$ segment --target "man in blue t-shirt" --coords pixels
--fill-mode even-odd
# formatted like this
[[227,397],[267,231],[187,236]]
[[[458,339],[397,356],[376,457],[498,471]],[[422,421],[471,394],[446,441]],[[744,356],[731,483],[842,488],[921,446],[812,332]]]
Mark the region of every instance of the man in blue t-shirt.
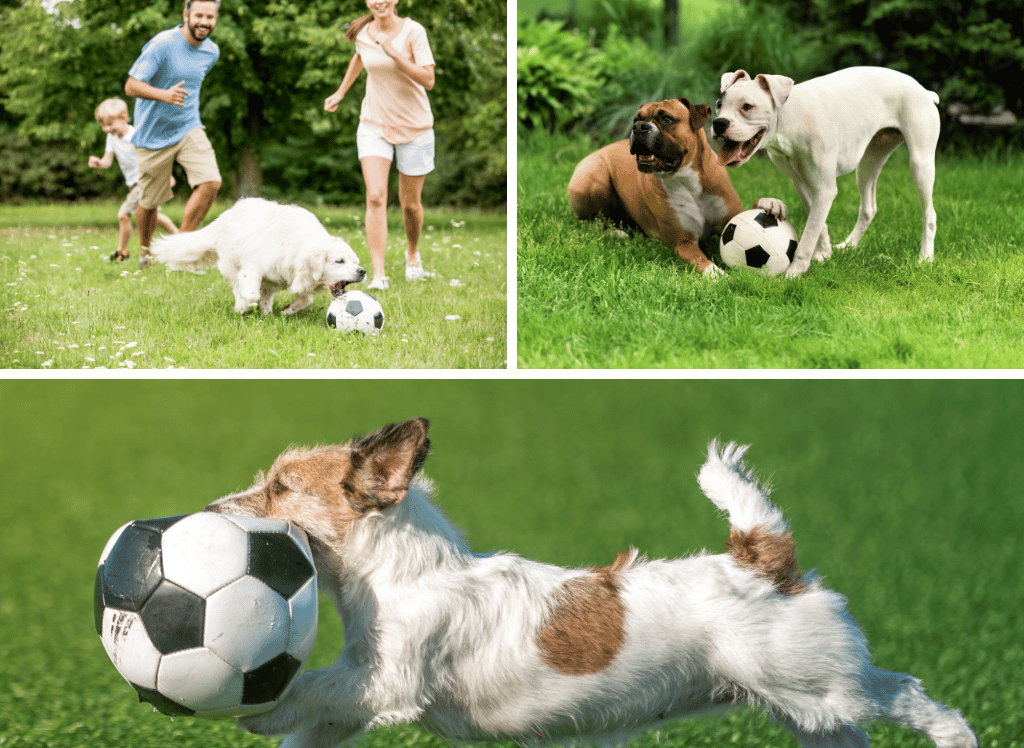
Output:
[[134,121],[137,128],[131,142],[135,143],[140,174],[141,195],[136,215],[141,244],[140,268],[149,264],[149,246],[156,224],[158,206],[171,198],[170,179],[173,163],[176,159],[184,168],[193,191],[185,205],[180,231],[192,231],[199,226],[214,201],[222,182],[214,152],[200,119],[199,100],[202,81],[220,56],[219,48],[209,37],[216,24],[220,0],[184,0],[183,24],[157,34],[145,46],[130,70],[124,92],[136,98]]

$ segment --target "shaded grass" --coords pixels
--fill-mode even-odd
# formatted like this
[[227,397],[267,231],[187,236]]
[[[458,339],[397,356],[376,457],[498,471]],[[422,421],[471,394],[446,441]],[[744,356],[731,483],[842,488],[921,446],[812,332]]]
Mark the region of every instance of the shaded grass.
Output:
[[[634,545],[652,558],[721,549],[728,529],[693,481],[709,439],[719,437],[754,444],[747,462],[773,484],[773,497],[793,527],[803,569],[816,568],[828,586],[843,593],[867,634],[877,664],[920,677],[931,696],[963,711],[986,748],[1020,748],[1024,729],[1020,608],[1024,586],[1019,564],[1024,507],[1017,499],[1024,472],[1020,458],[1024,395],[1020,382],[550,381],[347,382],[167,381],[88,382],[54,381],[0,382],[0,468],[5,488],[0,500],[0,740],[5,748],[101,746],[270,746],[274,742],[240,733],[231,723],[166,717],[141,704],[107,659],[92,624],[92,588],[97,559],[109,534],[129,519],[189,512],[240,488],[291,444],[334,443],[404,417],[430,416],[433,450],[425,470],[438,484],[438,501],[478,552],[505,548],[545,562],[577,566],[608,564],[620,550]],[[637,746],[797,745],[756,711],[740,711],[726,718],[685,720],[637,742]],[[322,599],[319,633],[309,667],[330,665],[342,644],[342,630],[330,604]],[[369,748],[442,748],[445,743],[414,728],[378,730],[357,744]],[[869,729],[874,748],[924,748],[932,744],[908,730],[882,725]]]
[[[520,368],[609,367],[644,368],[1016,368],[1024,364],[1024,331],[1019,323],[1024,307],[1024,208],[1016,198],[1022,161],[939,159],[935,201],[939,222],[935,263],[919,265],[920,207],[909,176],[906,150],[900,148],[883,171],[878,186],[879,212],[857,250],[837,252],[796,281],[733,272],[726,281],[711,282],[694,274],[660,241],[641,236],[619,241],[607,235],[598,224],[579,224],[569,210],[564,191],[576,162],[593,147],[589,140],[536,136],[520,144],[518,210],[518,352]],[[788,179],[766,159],[756,159],[729,174],[745,206],[762,196],[780,197],[786,203],[798,232],[807,216]],[[834,244],[842,240],[855,223],[859,200],[853,175],[840,179],[840,194],[828,218]],[[705,251],[718,261],[716,239]]]
[[[385,309],[385,326],[380,336],[344,335],[328,329],[324,320],[330,296],[320,293],[312,306],[290,319],[278,314],[292,296],[283,291],[275,300],[276,315],[236,314],[228,282],[215,270],[203,275],[165,271],[160,264],[141,272],[137,269],[138,239],[133,235],[131,262],[114,264],[103,261],[117,245],[116,204],[4,206],[0,212],[0,368],[435,368],[501,368],[506,357],[506,242],[504,213],[455,210],[428,211],[420,250],[426,267],[437,275],[423,284],[404,282],[404,234],[399,213],[389,214],[388,272],[392,279],[389,291],[373,292]],[[346,238],[365,263],[369,255],[359,209],[313,208],[329,230]],[[181,206],[172,205],[166,213],[179,222]],[[211,219],[227,206],[221,205],[209,214]]]

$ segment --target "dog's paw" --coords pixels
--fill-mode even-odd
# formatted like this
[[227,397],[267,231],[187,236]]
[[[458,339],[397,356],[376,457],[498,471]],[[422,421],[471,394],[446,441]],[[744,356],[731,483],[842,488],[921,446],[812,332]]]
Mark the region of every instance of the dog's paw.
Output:
[[787,206],[780,200],[773,198],[761,198],[754,203],[754,208],[762,210],[771,215],[781,220],[786,220],[788,213]]
[[799,277],[810,267],[808,262],[802,262],[798,260],[794,260],[786,271],[786,277],[791,279]]
[[711,263],[700,273],[702,277],[712,280],[717,280],[723,278],[727,275],[723,270],[713,263]]

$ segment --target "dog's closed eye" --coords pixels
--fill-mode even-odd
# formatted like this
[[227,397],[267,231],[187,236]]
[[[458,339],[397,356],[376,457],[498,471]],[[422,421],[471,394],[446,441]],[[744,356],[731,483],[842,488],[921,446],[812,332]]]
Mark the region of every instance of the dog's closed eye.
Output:
[[344,264],[345,260],[343,259],[339,259],[335,261],[338,264]]

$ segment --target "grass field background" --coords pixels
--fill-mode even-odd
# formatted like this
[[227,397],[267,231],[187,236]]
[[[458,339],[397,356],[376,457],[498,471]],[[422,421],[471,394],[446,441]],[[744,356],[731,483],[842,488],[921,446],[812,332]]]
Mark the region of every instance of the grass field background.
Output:
[[[419,284],[404,281],[405,239],[400,212],[389,212],[388,291],[370,291],[383,305],[386,323],[380,335],[338,334],[327,327],[325,317],[330,295],[319,293],[313,305],[291,318],[279,312],[294,296],[284,291],[275,298],[275,314],[265,317],[258,313],[236,314],[230,286],[215,268],[204,275],[167,271],[160,263],[139,272],[137,232],[129,245],[133,258],[127,263],[104,262],[117,246],[116,202],[67,205],[0,206],[0,368],[190,368],[194,369],[267,368],[279,369],[504,368],[507,337],[507,250],[505,213],[450,209],[428,210],[420,248],[425,268],[436,276]],[[369,256],[360,208],[311,207],[329,231],[346,239],[368,268]],[[182,205],[174,202],[165,211],[178,224]],[[209,214],[210,221],[229,205],[220,203]]]
[[[92,626],[92,591],[97,559],[110,533],[127,520],[189,512],[249,482],[288,445],[338,442],[390,422],[422,414],[432,419],[432,452],[425,470],[438,484],[438,501],[477,551],[501,549],[564,565],[606,564],[631,544],[652,557],[687,555],[701,548],[721,550],[728,528],[696,487],[695,476],[711,437],[753,444],[747,462],[773,485],[773,498],[792,524],[804,569],[816,568],[828,585],[846,595],[881,667],[914,674],[933,697],[964,711],[985,748],[1024,746],[1024,645],[1023,504],[1024,388],[1019,382],[887,381],[840,382],[476,381],[422,382],[94,381],[0,381],[0,473],[5,479],[0,505],[0,741],[4,748],[115,746],[271,746],[274,742],[244,734],[230,723],[163,717],[139,702],[108,660]],[[792,739],[763,716],[746,710],[723,719],[683,721],[642,740],[639,746],[796,746]],[[411,727],[376,731],[359,744],[369,748],[444,748],[444,743]],[[309,666],[332,663],[343,642],[337,614],[322,600],[321,628]],[[925,748],[930,742],[910,731],[882,724],[869,730],[875,747]]]
[[[878,213],[856,251],[838,252],[795,281],[734,271],[718,283],[697,276],[662,241],[642,236],[616,240],[595,223],[579,223],[569,209],[565,190],[576,163],[597,146],[588,139],[535,135],[518,145],[518,365],[524,368],[1018,368],[1024,363],[1024,206],[1018,197],[1024,157],[938,158],[934,203],[939,218],[934,264],[918,264],[921,226],[920,205],[909,174],[907,150],[901,146],[883,170],[878,183]],[[782,198],[799,233],[807,215],[789,180],[767,159],[755,159],[728,174],[746,208],[761,196]],[[860,199],[853,174],[841,178],[828,223],[832,243],[842,242],[855,224]],[[705,251],[717,261],[717,237]]]

